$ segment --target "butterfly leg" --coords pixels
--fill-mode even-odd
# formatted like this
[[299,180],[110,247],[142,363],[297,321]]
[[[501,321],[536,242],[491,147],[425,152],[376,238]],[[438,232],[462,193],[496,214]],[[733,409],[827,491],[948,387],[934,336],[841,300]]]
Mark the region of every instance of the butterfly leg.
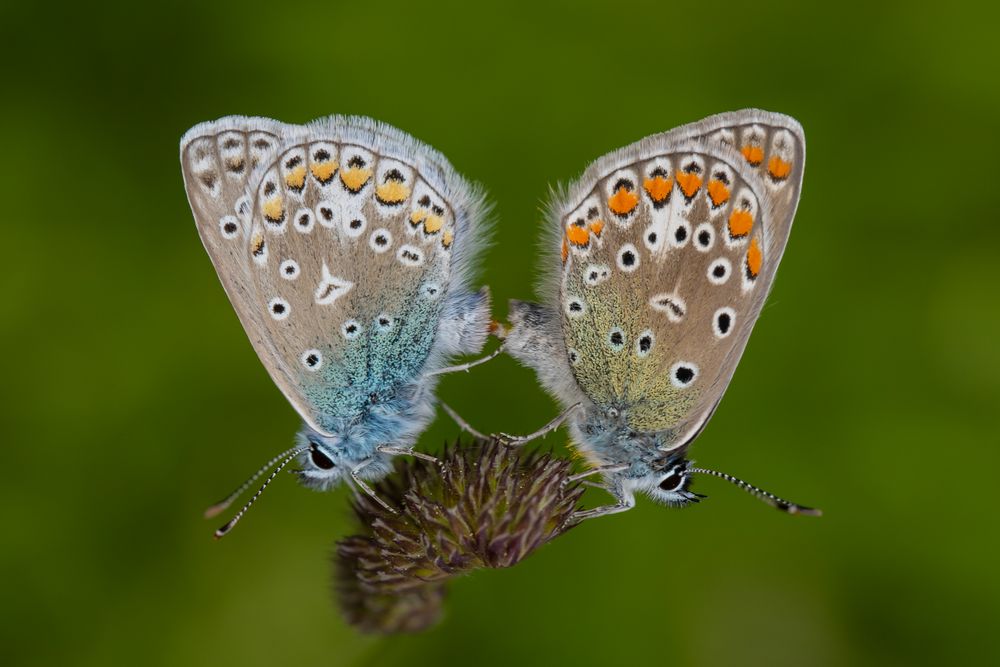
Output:
[[[629,466],[626,464],[614,464],[612,465],[600,466],[571,476],[567,478],[565,483],[570,483],[579,481],[596,474],[608,474],[625,471]],[[607,488],[602,485],[598,485],[599,488]]]
[[531,434],[516,436],[504,433],[500,433],[495,437],[508,446],[521,446],[533,440],[544,437],[559,428],[572,413],[575,410],[581,406],[581,403],[576,403],[541,428]]
[[375,448],[378,452],[389,455],[401,455],[410,456],[436,464],[441,467],[441,461],[437,458],[431,455],[416,451],[412,448],[398,447],[387,445],[382,445]]
[[424,378],[440,375],[470,370],[472,368],[485,363],[500,355],[504,349],[505,343],[501,343],[494,351],[482,358],[469,362],[447,367],[425,374]]
[[392,507],[377,495],[371,487],[359,476],[359,472],[372,462],[374,459],[367,459],[353,469],[350,473],[351,478],[355,485],[386,510],[393,514],[398,514],[398,511]]
[[473,427],[447,404],[443,402],[439,403],[443,409],[460,428],[461,430],[469,433],[476,438],[482,440],[491,440],[489,436],[485,435]]

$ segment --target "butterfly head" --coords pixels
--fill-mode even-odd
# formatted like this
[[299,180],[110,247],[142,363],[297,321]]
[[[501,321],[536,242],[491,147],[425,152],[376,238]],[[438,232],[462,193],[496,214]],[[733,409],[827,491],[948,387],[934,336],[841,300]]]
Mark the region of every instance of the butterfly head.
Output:
[[[322,491],[332,489],[350,475],[367,457],[355,448],[349,440],[339,436],[323,436],[306,428],[297,436],[302,448],[298,455],[296,472],[300,483],[309,488]],[[379,476],[387,471],[380,460],[365,467],[365,477]]]
[[682,507],[698,502],[705,496],[690,491],[692,476],[689,470],[689,460],[675,457],[658,465],[654,465],[648,472],[634,481],[636,490],[641,491],[656,501],[671,507]]

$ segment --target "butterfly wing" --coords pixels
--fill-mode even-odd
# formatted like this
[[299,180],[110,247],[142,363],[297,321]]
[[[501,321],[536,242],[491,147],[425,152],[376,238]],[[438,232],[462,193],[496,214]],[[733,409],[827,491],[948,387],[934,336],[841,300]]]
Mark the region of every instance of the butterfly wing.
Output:
[[[634,431],[663,433],[666,450],[688,443],[707,421],[727,387],[770,288],[788,237],[801,187],[805,150],[802,128],[791,118],[752,109],[713,117],[634,144],[597,160],[552,208],[558,235],[549,294],[559,294],[548,319],[559,319],[563,358],[540,363],[530,352],[521,356],[530,365],[545,365],[551,386],[568,403],[576,391],[600,407],[619,409]],[[564,381],[567,373],[552,364],[562,364],[576,385]],[[523,319],[526,306],[520,306],[514,316]]]
[[[187,190],[201,236],[229,296],[257,352],[276,384],[312,429],[328,434],[350,422],[369,404],[391,399],[450,353],[477,351],[486,339],[489,320],[488,297],[466,293],[472,263],[481,244],[482,196],[451,169],[445,157],[394,128],[367,119],[333,117],[305,126],[285,125],[268,120],[233,117],[194,127],[182,140],[181,156]],[[239,147],[249,151],[265,136],[272,146],[265,153],[243,156],[244,163],[257,166],[240,182],[228,167],[240,163]]]

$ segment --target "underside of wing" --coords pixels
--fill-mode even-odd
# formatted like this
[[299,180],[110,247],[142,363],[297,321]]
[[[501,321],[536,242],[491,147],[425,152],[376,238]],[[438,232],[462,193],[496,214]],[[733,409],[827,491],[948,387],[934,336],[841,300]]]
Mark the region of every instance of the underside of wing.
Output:
[[632,430],[664,433],[667,447],[681,447],[704,425],[728,385],[768,292],[787,241],[800,190],[805,150],[801,127],[788,117],[751,110],[718,116],[641,141],[598,160],[553,208],[553,218],[558,221],[557,266],[558,294],[567,361],[583,393],[597,405],[620,410]]
[[[260,160],[231,207],[196,207],[194,196],[205,186],[195,166],[198,145],[224,146],[219,138],[192,138],[182,152],[189,193],[203,240],[245,328],[274,381],[311,427],[323,433],[346,428],[367,408],[397,399],[398,393],[435,362],[440,322],[449,311],[449,296],[466,290],[472,260],[479,245],[482,198],[438,153],[394,128],[365,119],[333,117],[305,126],[275,125],[281,141],[265,160]],[[225,165],[226,155],[205,149],[206,160]],[[236,194],[225,190],[220,197]]]

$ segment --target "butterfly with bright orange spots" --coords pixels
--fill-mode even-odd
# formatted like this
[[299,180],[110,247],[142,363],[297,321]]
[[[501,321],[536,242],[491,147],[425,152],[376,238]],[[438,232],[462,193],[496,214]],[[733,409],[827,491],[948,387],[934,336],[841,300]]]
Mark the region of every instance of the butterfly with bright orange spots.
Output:
[[592,465],[578,477],[599,474],[616,503],[578,513],[579,520],[633,508],[637,492],[676,507],[700,500],[690,489],[692,474],[699,473],[725,478],[787,513],[817,514],[815,510],[791,503],[726,474],[690,465],[685,452],[710,419],[728,386],[772,284],[790,232],[801,189],[805,156],[805,136],[799,123],[788,116],[757,110],[745,110],[718,115],[642,140],[597,159],[549,208],[554,235],[543,269],[549,279],[543,304],[513,302],[506,351],[537,372],[541,384],[566,408],[563,414],[531,436],[505,437],[512,443],[527,442],[567,421],[574,445]]

